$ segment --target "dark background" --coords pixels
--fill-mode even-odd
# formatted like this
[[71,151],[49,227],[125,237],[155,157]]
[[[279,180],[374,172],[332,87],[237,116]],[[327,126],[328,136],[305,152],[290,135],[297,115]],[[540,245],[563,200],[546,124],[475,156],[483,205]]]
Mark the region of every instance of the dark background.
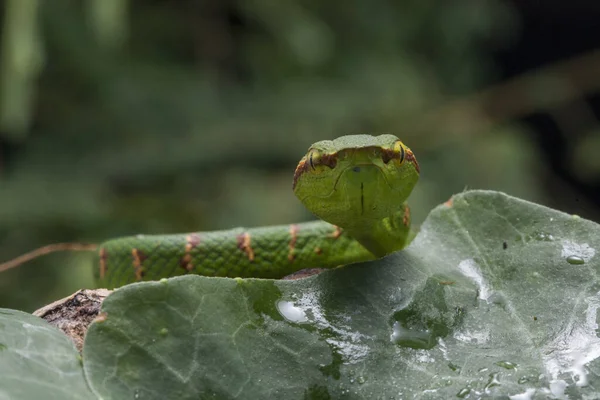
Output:
[[[0,75],[0,260],[7,260],[44,244],[73,241],[97,243],[114,236],[142,233],[169,233],[293,222],[313,218],[292,195],[291,180],[296,163],[312,142],[351,133],[396,133],[415,153],[421,165],[421,180],[410,199],[415,223],[420,224],[433,207],[468,187],[498,190],[597,221],[600,216],[600,131],[598,125],[600,78],[600,3],[590,1],[476,0],[447,2],[366,0],[343,1],[91,0],[23,1],[1,1],[2,25]],[[93,253],[51,254],[0,275],[0,305],[29,311],[92,284]]]

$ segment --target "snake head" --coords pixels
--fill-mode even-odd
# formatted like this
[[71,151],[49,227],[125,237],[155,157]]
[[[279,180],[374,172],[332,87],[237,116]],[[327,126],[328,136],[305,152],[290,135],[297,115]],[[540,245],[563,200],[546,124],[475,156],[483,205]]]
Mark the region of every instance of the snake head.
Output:
[[385,134],[380,136],[362,135],[343,136],[334,140],[321,141],[312,145],[297,166],[294,176],[293,188],[296,195],[308,209],[321,218],[333,224],[347,226],[349,219],[372,219],[377,220],[387,217],[398,211],[412,190],[418,179],[420,170],[413,152],[394,135]]

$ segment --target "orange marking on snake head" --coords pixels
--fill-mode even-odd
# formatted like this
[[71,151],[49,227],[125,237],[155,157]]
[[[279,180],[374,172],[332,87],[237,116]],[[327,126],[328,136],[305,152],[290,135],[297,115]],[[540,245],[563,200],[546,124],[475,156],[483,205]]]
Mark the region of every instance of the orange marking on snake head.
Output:
[[106,263],[108,255],[106,250],[105,248],[101,248],[99,252],[100,275],[100,279],[104,279],[107,269]]
[[411,162],[414,166],[418,174],[419,173],[420,175],[420,168],[415,156],[414,155],[414,154],[410,149],[406,148],[405,153],[406,153],[405,157],[406,161]]
[[453,205],[453,199],[452,197],[448,199],[444,204],[444,205],[448,207],[452,207]]
[[133,264],[135,271],[136,278],[137,280],[141,280],[143,278],[144,274],[144,269],[142,265],[143,261],[148,258],[147,257],[143,252],[133,247],[132,252],[133,260]]
[[237,236],[237,244],[239,249],[245,252],[247,256],[250,261],[253,261],[255,256],[254,252],[251,246],[251,236],[249,233],[245,232]]
[[298,179],[303,173],[309,169],[309,165],[307,162],[307,158],[305,155],[299,162],[299,163],[296,168],[295,171],[293,179],[293,188],[294,190],[298,180]]
[[342,234],[343,230],[340,227],[336,226],[335,225],[335,229],[331,236],[335,239],[339,238]]
[[295,224],[291,224],[290,227],[289,234],[290,232],[290,237],[288,259],[291,262],[293,262],[295,257],[294,253],[295,247],[297,240],[297,235],[299,228],[299,226]]

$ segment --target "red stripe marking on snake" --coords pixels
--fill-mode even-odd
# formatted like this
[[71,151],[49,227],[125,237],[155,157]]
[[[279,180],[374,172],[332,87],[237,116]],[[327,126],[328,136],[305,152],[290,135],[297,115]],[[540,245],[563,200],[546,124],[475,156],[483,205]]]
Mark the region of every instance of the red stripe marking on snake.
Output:
[[254,252],[251,246],[251,236],[249,233],[245,232],[237,236],[237,244],[239,249],[245,252],[247,256],[250,261],[253,261],[255,256]]
[[186,236],[185,254],[180,260],[180,266],[190,272],[193,270],[194,266],[192,262],[192,256],[191,251],[200,244],[200,235],[192,233]]
[[299,226],[295,224],[291,224],[290,227],[289,231],[291,238],[290,237],[288,260],[293,263],[295,257],[294,252],[295,247],[297,240],[297,234],[299,230]]
[[144,269],[142,265],[143,261],[148,258],[147,257],[144,253],[139,250],[133,247],[132,252],[133,260],[133,264],[135,271],[136,278],[137,280],[141,280],[143,278],[144,274]]
[[100,275],[100,279],[104,279],[107,270],[106,261],[108,256],[107,252],[105,248],[101,248],[99,252]]

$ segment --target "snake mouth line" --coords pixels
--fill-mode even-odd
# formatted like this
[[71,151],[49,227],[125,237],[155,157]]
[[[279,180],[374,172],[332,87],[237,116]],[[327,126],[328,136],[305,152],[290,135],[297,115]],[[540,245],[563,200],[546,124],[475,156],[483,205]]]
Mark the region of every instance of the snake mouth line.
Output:
[[361,211],[361,215],[364,215],[364,184],[365,183],[361,182],[361,185],[360,190],[361,188],[360,195]]

